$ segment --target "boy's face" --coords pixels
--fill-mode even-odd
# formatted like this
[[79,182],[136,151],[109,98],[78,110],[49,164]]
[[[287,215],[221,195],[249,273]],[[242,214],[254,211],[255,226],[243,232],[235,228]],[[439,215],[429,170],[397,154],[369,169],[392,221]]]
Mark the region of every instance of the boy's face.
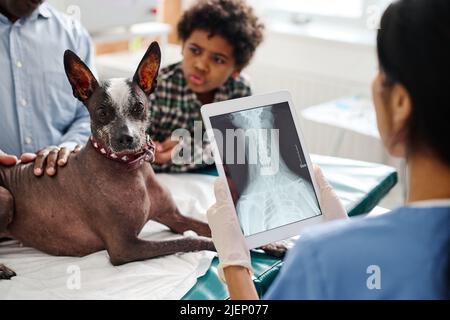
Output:
[[212,91],[223,85],[230,76],[238,76],[240,71],[236,69],[234,55],[234,48],[223,37],[216,35],[208,38],[209,32],[201,30],[194,30],[190,36],[183,44],[183,49],[182,53],[184,58],[182,64],[183,73],[190,89],[196,93],[207,93]]

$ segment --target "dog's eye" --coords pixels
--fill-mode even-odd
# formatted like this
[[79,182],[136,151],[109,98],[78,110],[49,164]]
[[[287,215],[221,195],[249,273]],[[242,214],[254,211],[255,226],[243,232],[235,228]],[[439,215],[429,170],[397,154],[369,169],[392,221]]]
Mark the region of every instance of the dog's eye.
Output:
[[142,104],[137,104],[133,106],[131,112],[136,115],[140,115],[144,110],[144,108]]
[[97,116],[102,119],[106,117],[107,115],[107,113],[105,109],[103,108],[99,108],[97,111]]

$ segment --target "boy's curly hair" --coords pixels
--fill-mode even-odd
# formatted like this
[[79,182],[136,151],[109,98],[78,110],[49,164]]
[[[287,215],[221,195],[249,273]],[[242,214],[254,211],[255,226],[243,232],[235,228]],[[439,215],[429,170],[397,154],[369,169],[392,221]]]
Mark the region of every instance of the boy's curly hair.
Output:
[[217,35],[221,36],[229,42],[234,47],[234,56],[237,68],[242,69],[249,63],[256,49],[263,39],[263,34],[264,26],[258,19],[254,13],[252,8],[243,0],[200,0],[184,13],[177,27],[178,35],[181,41],[186,41],[194,30],[203,30],[209,32],[210,37]]

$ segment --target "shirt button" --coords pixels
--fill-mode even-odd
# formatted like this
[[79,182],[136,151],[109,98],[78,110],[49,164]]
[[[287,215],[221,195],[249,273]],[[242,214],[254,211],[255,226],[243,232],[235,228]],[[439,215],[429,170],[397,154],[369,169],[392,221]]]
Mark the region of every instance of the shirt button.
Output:
[[26,99],[22,98],[21,100],[21,104],[24,108],[25,107],[27,106],[27,102]]
[[32,142],[32,138],[30,137],[26,137],[25,139],[25,143],[28,145],[30,145]]
[[20,67],[21,69],[22,65],[21,61],[17,61],[16,65],[19,69]]

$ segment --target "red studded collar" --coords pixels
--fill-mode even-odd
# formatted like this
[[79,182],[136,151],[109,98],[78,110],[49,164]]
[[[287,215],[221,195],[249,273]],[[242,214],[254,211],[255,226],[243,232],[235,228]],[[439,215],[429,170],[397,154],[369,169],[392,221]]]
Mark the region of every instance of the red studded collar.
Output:
[[133,170],[138,168],[145,162],[153,163],[155,158],[155,146],[153,142],[147,134],[146,146],[138,152],[133,154],[124,154],[114,153],[109,149],[101,143],[96,140],[92,135],[90,138],[91,144],[98,152],[107,158],[117,162],[125,164],[129,170]]

